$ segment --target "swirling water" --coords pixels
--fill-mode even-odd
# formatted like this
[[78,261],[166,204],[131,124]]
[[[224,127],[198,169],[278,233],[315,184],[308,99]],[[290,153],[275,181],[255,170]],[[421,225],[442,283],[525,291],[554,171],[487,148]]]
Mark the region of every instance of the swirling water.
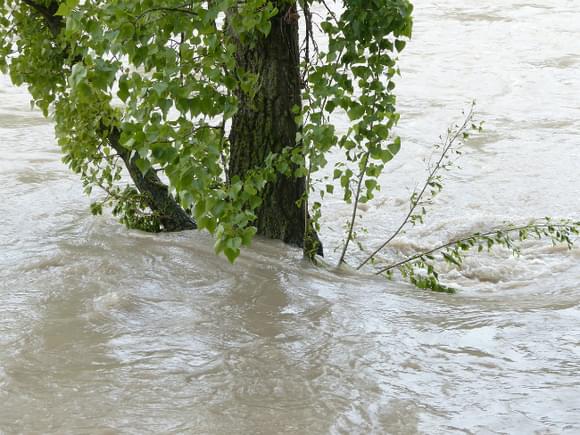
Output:
[[[519,259],[502,254],[469,257],[461,271],[449,271],[445,279],[462,290],[453,296],[416,291],[402,282],[387,282],[368,274],[314,267],[302,261],[299,252],[274,242],[258,240],[233,267],[213,255],[211,238],[201,233],[150,235],[125,229],[107,217],[91,217],[77,178],[62,165],[50,124],[29,108],[25,90],[12,88],[4,77],[0,87],[0,305],[0,433],[220,433],[395,433],[580,433],[580,253],[532,241]],[[478,118],[486,121],[485,132],[467,143],[460,170],[453,170],[426,223],[400,237],[394,247],[403,253],[508,220],[523,222],[542,215],[580,217],[580,9],[574,0],[479,2],[470,6],[459,0],[417,1],[415,36],[401,60],[402,77],[398,87],[404,148],[385,175],[381,197],[361,213],[369,234],[361,239],[371,247],[402,219],[410,190],[421,180],[430,146],[473,97],[478,101]],[[330,200],[323,235],[330,261],[334,260],[349,208]]]

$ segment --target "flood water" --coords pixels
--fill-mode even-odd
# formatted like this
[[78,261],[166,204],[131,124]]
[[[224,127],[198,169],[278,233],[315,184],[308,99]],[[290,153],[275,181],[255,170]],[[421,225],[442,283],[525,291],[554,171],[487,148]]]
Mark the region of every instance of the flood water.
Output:
[[[127,230],[109,217],[91,217],[78,180],[60,161],[51,124],[30,109],[25,89],[12,88],[5,77],[0,82],[0,343],[0,434],[112,434],[123,433],[302,434],[391,433],[545,434],[580,433],[580,248],[572,251],[533,241],[517,260],[500,251],[494,255],[469,257],[462,269],[447,272],[445,281],[461,290],[453,296],[419,291],[400,281],[389,282],[366,273],[312,267],[301,260],[301,253],[278,243],[258,240],[233,267],[213,254],[211,238],[200,232],[154,235]],[[373,248],[397,225],[407,209],[406,198],[424,176],[423,156],[472,99],[477,99],[478,119],[486,121],[485,131],[466,145],[461,169],[451,172],[426,224],[407,231],[386,255],[405,253],[506,221],[525,222],[534,217],[580,217],[580,8],[576,0],[501,1],[417,0],[415,35],[401,61],[402,75],[398,85],[403,150],[390,166],[378,201],[360,213],[369,232],[361,241]],[[329,263],[336,262],[343,224],[351,211],[337,200],[328,202],[323,235]]]

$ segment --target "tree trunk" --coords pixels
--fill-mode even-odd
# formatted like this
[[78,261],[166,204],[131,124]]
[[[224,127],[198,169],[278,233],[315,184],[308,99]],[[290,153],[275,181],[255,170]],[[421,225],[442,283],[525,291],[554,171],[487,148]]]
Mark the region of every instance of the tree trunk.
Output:
[[[296,136],[298,128],[294,118],[293,107],[301,107],[301,86],[298,33],[298,17],[295,4],[280,0],[276,4],[280,12],[272,20],[271,31],[267,37],[263,37],[252,46],[239,44],[237,58],[238,66],[245,70],[259,75],[258,86],[255,96],[251,99],[239,90],[239,109],[233,119],[230,134],[230,145],[229,180],[238,175],[243,180],[248,172],[254,168],[262,166],[267,156],[272,153],[279,153],[286,147],[297,148]],[[300,207],[296,203],[305,196],[305,178],[289,177],[279,174],[276,180],[267,184],[262,195],[263,201],[257,212],[256,226],[259,234],[273,239],[277,239],[322,254],[322,248],[314,231],[309,228],[305,238],[305,232],[310,225],[307,221],[306,201],[302,201]],[[316,245],[312,248],[310,241]]]

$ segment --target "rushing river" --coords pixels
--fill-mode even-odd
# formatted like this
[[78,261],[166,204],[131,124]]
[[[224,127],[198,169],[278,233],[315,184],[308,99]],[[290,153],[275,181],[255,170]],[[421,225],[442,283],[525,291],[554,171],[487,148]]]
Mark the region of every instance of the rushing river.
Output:
[[[218,434],[443,433],[580,434],[580,252],[531,241],[519,259],[502,253],[469,257],[461,271],[450,270],[444,278],[461,291],[454,295],[425,293],[397,280],[391,283],[372,275],[311,266],[301,261],[301,253],[277,243],[258,240],[233,267],[212,253],[212,240],[202,233],[151,235],[125,229],[109,217],[92,217],[78,179],[65,168],[53,139],[53,126],[29,108],[27,91],[11,87],[4,77],[0,83],[0,426],[2,434],[214,433]],[[467,144],[460,168],[448,174],[445,189],[430,212],[427,224],[411,229],[394,243],[397,252],[407,252],[509,220],[523,223],[536,216],[580,217],[580,6],[577,0],[486,0],[481,2],[418,0],[416,6],[415,37],[402,57],[399,87],[403,149],[384,178],[382,197],[361,213],[369,234],[362,241],[373,248],[402,219],[411,189],[424,178],[424,155],[473,98],[478,102],[478,119],[486,121],[485,131]],[[322,233],[330,262],[335,262],[349,209],[335,200],[326,205],[327,222]]]

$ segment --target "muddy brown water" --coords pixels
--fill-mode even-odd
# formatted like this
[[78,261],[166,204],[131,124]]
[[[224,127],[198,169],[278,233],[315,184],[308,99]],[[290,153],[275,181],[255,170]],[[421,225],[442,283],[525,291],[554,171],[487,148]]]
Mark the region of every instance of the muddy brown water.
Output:
[[[233,267],[213,255],[211,238],[199,232],[155,236],[127,230],[108,217],[91,217],[77,178],[62,165],[53,138],[52,125],[30,109],[26,90],[13,88],[2,77],[0,93],[0,434],[115,434],[119,433],[306,434],[387,433],[580,434],[580,253],[537,242],[528,243],[522,257],[513,259],[501,251],[493,255],[469,257],[461,270],[449,270],[445,280],[461,289],[455,296],[417,291],[399,280],[390,283],[369,274],[313,267],[303,262],[299,252],[274,242],[258,240]],[[580,8],[575,0],[465,2],[457,0],[417,1],[415,37],[402,57],[399,87],[403,149],[386,173],[380,198],[360,213],[370,234],[361,240],[372,247],[403,217],[410,190],[421,181],[430,147],[474,97],[478,103],[478,118],[486,121],[484,133],[467,143],[461,167],[448,175],[445,190],[437,200],[426,224],[410,230],[393,244],[398,252],[406,252],[508,220],[525,222],[536,216],[580,217]],[[327,202],[323,234],[330,264],[336,261],[343,223],[351,212],[337,200]]]

